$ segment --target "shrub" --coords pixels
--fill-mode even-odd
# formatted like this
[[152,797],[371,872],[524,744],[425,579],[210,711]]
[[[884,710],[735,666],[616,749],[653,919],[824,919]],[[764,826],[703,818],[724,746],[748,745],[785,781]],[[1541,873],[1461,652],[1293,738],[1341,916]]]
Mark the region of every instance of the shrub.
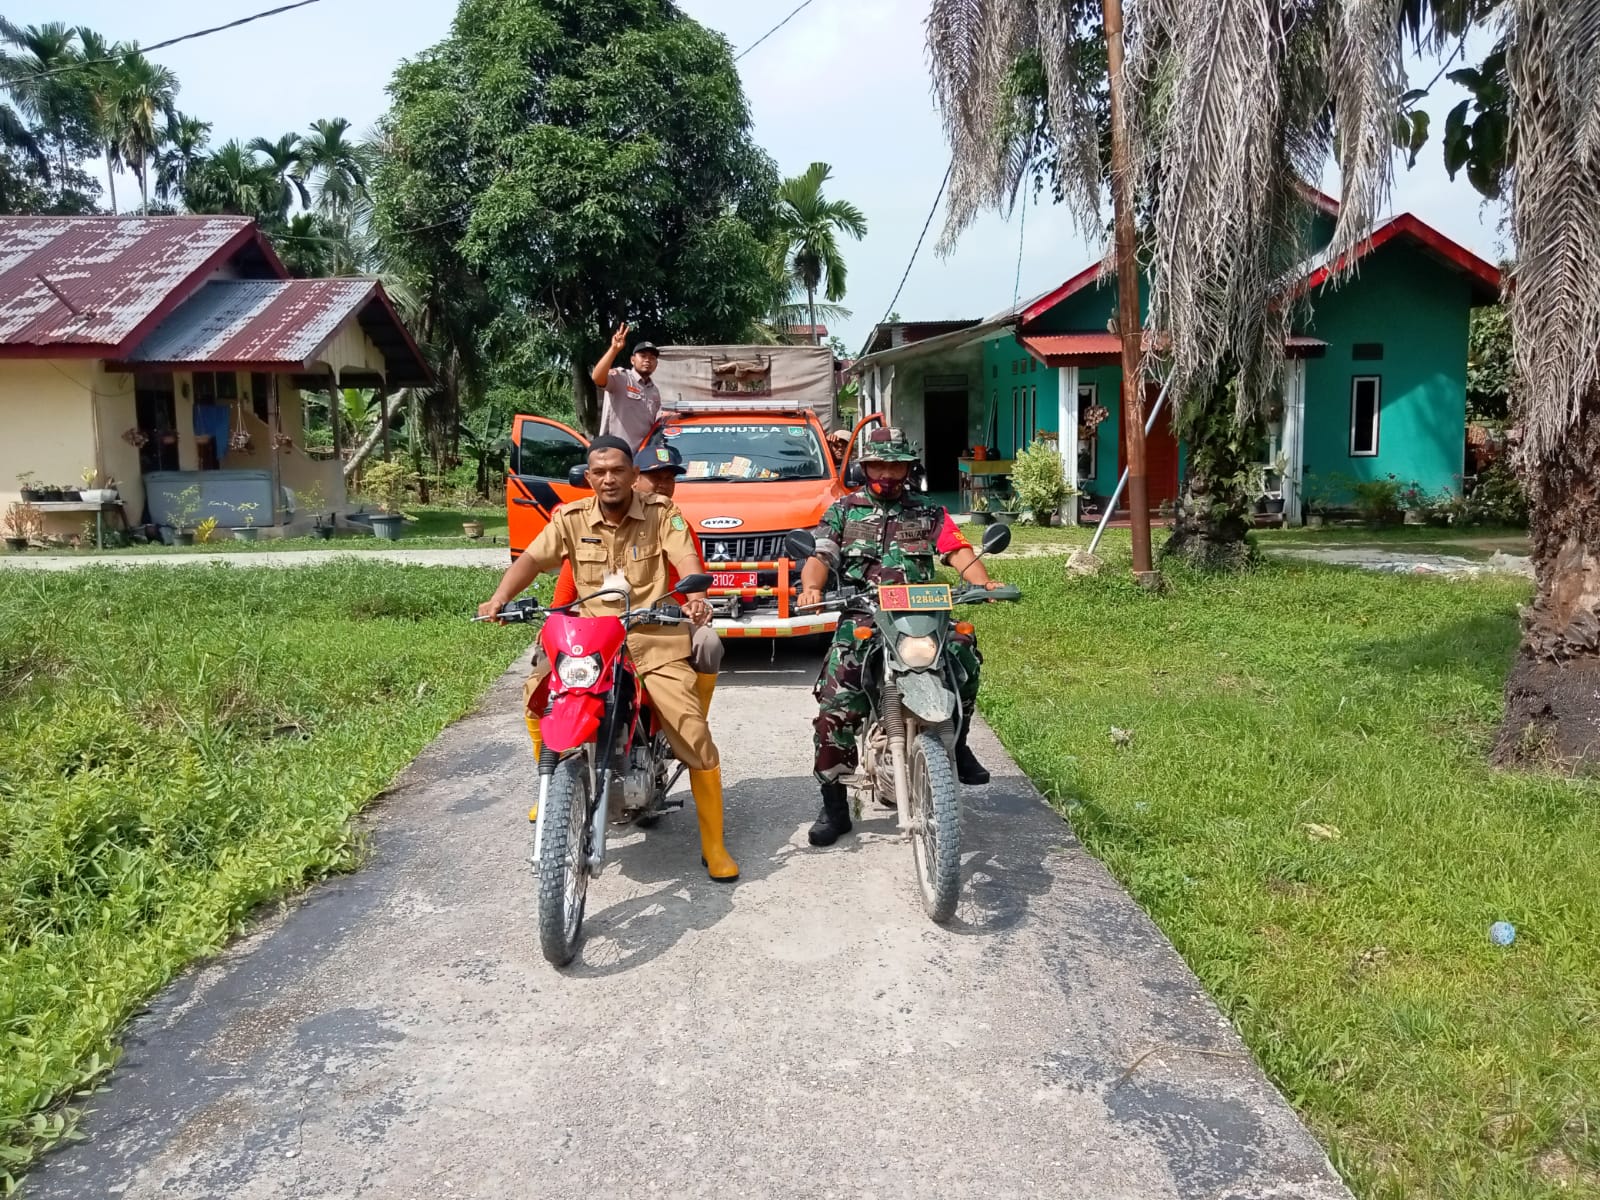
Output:
[[1053,445],[1039,438],[1028,447],[1017,453],[1011,475],[1012,483],[1021,506],[1032,512],[1040,525],[1047,525],[1064,502],[1077,492],[1067,481],[1059,454]]
[[1355,507],[1363,519],[1372,525],[1387,525],[1396,523],[1402,519],[1402,490],[1393,474],[1384,479],[1356,481],[1352,486]]
[[1497,462],[1486,468],[1478,477],[1471,491],[1466,495],[1463,506],[1465,520],[1472,524],[1526,527],[1528,523],[1528,502],[1524,488],[1512,469],[1503,462]]

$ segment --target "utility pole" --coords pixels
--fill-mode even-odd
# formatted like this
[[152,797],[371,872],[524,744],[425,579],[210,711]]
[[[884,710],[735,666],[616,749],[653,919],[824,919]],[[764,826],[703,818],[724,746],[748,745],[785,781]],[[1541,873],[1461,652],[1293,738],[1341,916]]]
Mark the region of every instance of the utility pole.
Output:
[[1128,471],[1127,495],[1132,527],[1133,574],[1142,584],[1154,583],[1148,498],[1142,363],[1143,358],[1131,169],[1127,130],[1122,0],[1102,0],[1103,22],[1108,51],[1111,140],[1111,172],[1115,254],[1119,302],[1117,325],[1122,347],[1122,404],[1121,421]]

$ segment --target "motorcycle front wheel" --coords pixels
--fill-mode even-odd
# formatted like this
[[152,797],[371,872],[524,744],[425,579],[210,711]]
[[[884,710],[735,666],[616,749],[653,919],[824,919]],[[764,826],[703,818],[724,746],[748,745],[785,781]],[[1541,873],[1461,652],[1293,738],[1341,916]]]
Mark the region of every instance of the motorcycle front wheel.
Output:
[[908,746],[908,780],[914,829],[911,840],[917,880],[925,909],[932,920],[942,924],[953,916],[960,896],[960,859],[961,810],[958,789],[950,758],[941,739],[931,732],[919,733]]
[[544,845],[539,848],[538,907],[539,938],[544,957],[555,967],[566,967],[577,954],[589,875],[587,862],[590,836],[590,775],[583,755],[573,755],[559,762],[550,780],[542,814]]

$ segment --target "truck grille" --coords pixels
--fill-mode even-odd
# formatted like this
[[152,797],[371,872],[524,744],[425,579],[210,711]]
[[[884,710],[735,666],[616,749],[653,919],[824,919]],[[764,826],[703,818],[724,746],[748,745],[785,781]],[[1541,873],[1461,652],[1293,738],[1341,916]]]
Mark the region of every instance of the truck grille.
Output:
[[703,557],[708,565],[717,562],[773,562],[783,553],[786,534],[780,533],[769,534],[735,535],[701,534],[700,539]]

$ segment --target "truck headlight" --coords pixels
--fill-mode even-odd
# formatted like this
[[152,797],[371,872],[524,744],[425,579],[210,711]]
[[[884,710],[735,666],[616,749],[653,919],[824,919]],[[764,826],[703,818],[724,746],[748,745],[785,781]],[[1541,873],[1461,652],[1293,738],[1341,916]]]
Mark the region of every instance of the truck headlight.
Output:
[[935,638],[928,636],[902,636],[897,643],[896,648],[897,655],[906,666],[918,669],[931,666],[938,657],[938,644]]
[[599,653],[582,657],[562,656],[557,661],[557,674],[562,684],[569,688],[582,689],[594,686],[600,679],[602,664]]

